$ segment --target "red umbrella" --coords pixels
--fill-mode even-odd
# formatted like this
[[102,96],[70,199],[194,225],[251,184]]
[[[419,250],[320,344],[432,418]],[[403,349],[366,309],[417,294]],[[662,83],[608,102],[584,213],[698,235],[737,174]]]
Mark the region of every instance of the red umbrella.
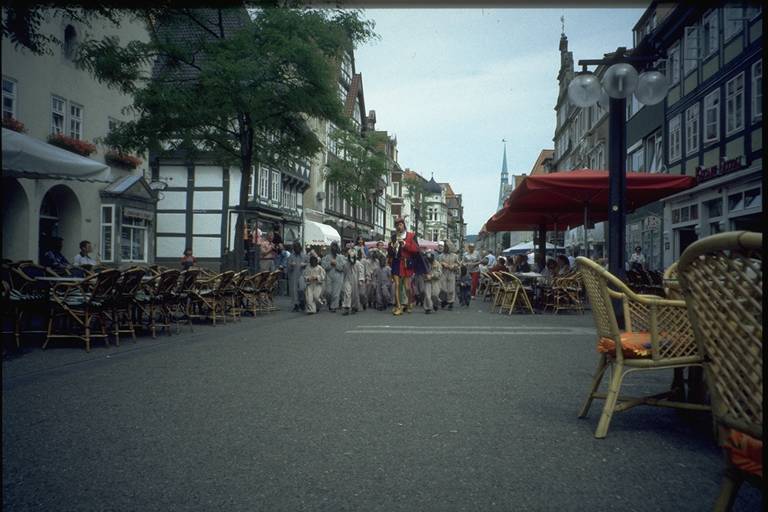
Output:
[[[490,231],[530,230],[539,221],[537,227],[543,224],[547,227],[566,226],[575,227],[585,223],[588,217],[593,223],[608,219],[609,201],[609,171],[581,169],[526,177],[519,186],[515,188],[506,200],[503,208],[486,223],[486,228]],[[696,184],[695,178],[689,176],[633,172],[626,172],[626,209],[630,212],[644,205],[692,187]]]

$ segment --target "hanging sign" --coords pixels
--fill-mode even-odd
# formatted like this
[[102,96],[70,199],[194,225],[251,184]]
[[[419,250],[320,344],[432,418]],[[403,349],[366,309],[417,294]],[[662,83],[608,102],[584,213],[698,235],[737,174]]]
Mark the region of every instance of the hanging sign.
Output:
[[744,167],[741,161],[741,156],[734,159],[721,161],[719,165],[717,165],[705,168],[700,166],[696,168],[696,178],[699,183],[740,170]]

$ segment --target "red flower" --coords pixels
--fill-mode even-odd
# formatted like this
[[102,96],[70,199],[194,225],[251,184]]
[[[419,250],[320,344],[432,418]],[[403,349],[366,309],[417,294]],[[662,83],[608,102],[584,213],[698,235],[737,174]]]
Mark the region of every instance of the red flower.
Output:
[[141,159],[133,155],[120,153],[118,150],[110,150],[105,153],[105,161],[111,165],[133,169],[137,168],[142,163]]
[[23,123],[16,119],[12,117],[2,117],[2,127],[21,133],[25,133],[27,131]]
[[96,151],[96,146],[89,142],[73,138],[60,133],[58,134],[53,134],[48,137],[48,143],[66,150],[85,156],[89,156]]

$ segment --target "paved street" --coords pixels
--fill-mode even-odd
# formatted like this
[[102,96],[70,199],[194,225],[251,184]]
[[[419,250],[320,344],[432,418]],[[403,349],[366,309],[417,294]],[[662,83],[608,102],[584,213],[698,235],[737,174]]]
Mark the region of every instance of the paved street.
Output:
[[[398,316],[368,311],[345,317],[324,312],[313,317],[284,312],[217,327],[196,325],[193,333],[123,343],[120,348],[97,345],[90,354],[71,346],[31,351],[3,362],[3,510],[26,510],[244,510],[479,511],[492,510],[709,510],[719,487],[722,458],[708,435],[708,419],[696,421],[670,409],[638,408],[615,417],[606,440],[592,438],[602,404],[596,403],[586,421],[575,418],[596,363],[591,315],[490,315],[485,304],[474,303],[470,310]],[[663,390],[672,379],[669,373],[628,377],[625,391]],[[758,492],[745,486],[735,510],[758,510]]]

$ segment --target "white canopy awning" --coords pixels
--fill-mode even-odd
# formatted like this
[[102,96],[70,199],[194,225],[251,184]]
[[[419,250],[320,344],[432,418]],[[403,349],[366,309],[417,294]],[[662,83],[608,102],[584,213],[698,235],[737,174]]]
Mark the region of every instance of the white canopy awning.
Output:
[[[530,241],[526,242],[522,242],[506,249],[503,252],[503,254],[521,253],[526,253],[535,250],[534,243]],[[561,251],[565,249],[559,246],[556,248],[552,243],[546,242],[546,251],[556,250]]]
[[35,178],[64,179],[109,183],[108,175],[109,167],[105,164],[76,154],[15,131],[2,128],[2,168],[5,175]]
[[304,245],[317,245],[326,246],[334,242],[341,243],[341,238],[338,232],[331,226],[322,223],[306,220],[305,219],[303,228],[304,234]]

